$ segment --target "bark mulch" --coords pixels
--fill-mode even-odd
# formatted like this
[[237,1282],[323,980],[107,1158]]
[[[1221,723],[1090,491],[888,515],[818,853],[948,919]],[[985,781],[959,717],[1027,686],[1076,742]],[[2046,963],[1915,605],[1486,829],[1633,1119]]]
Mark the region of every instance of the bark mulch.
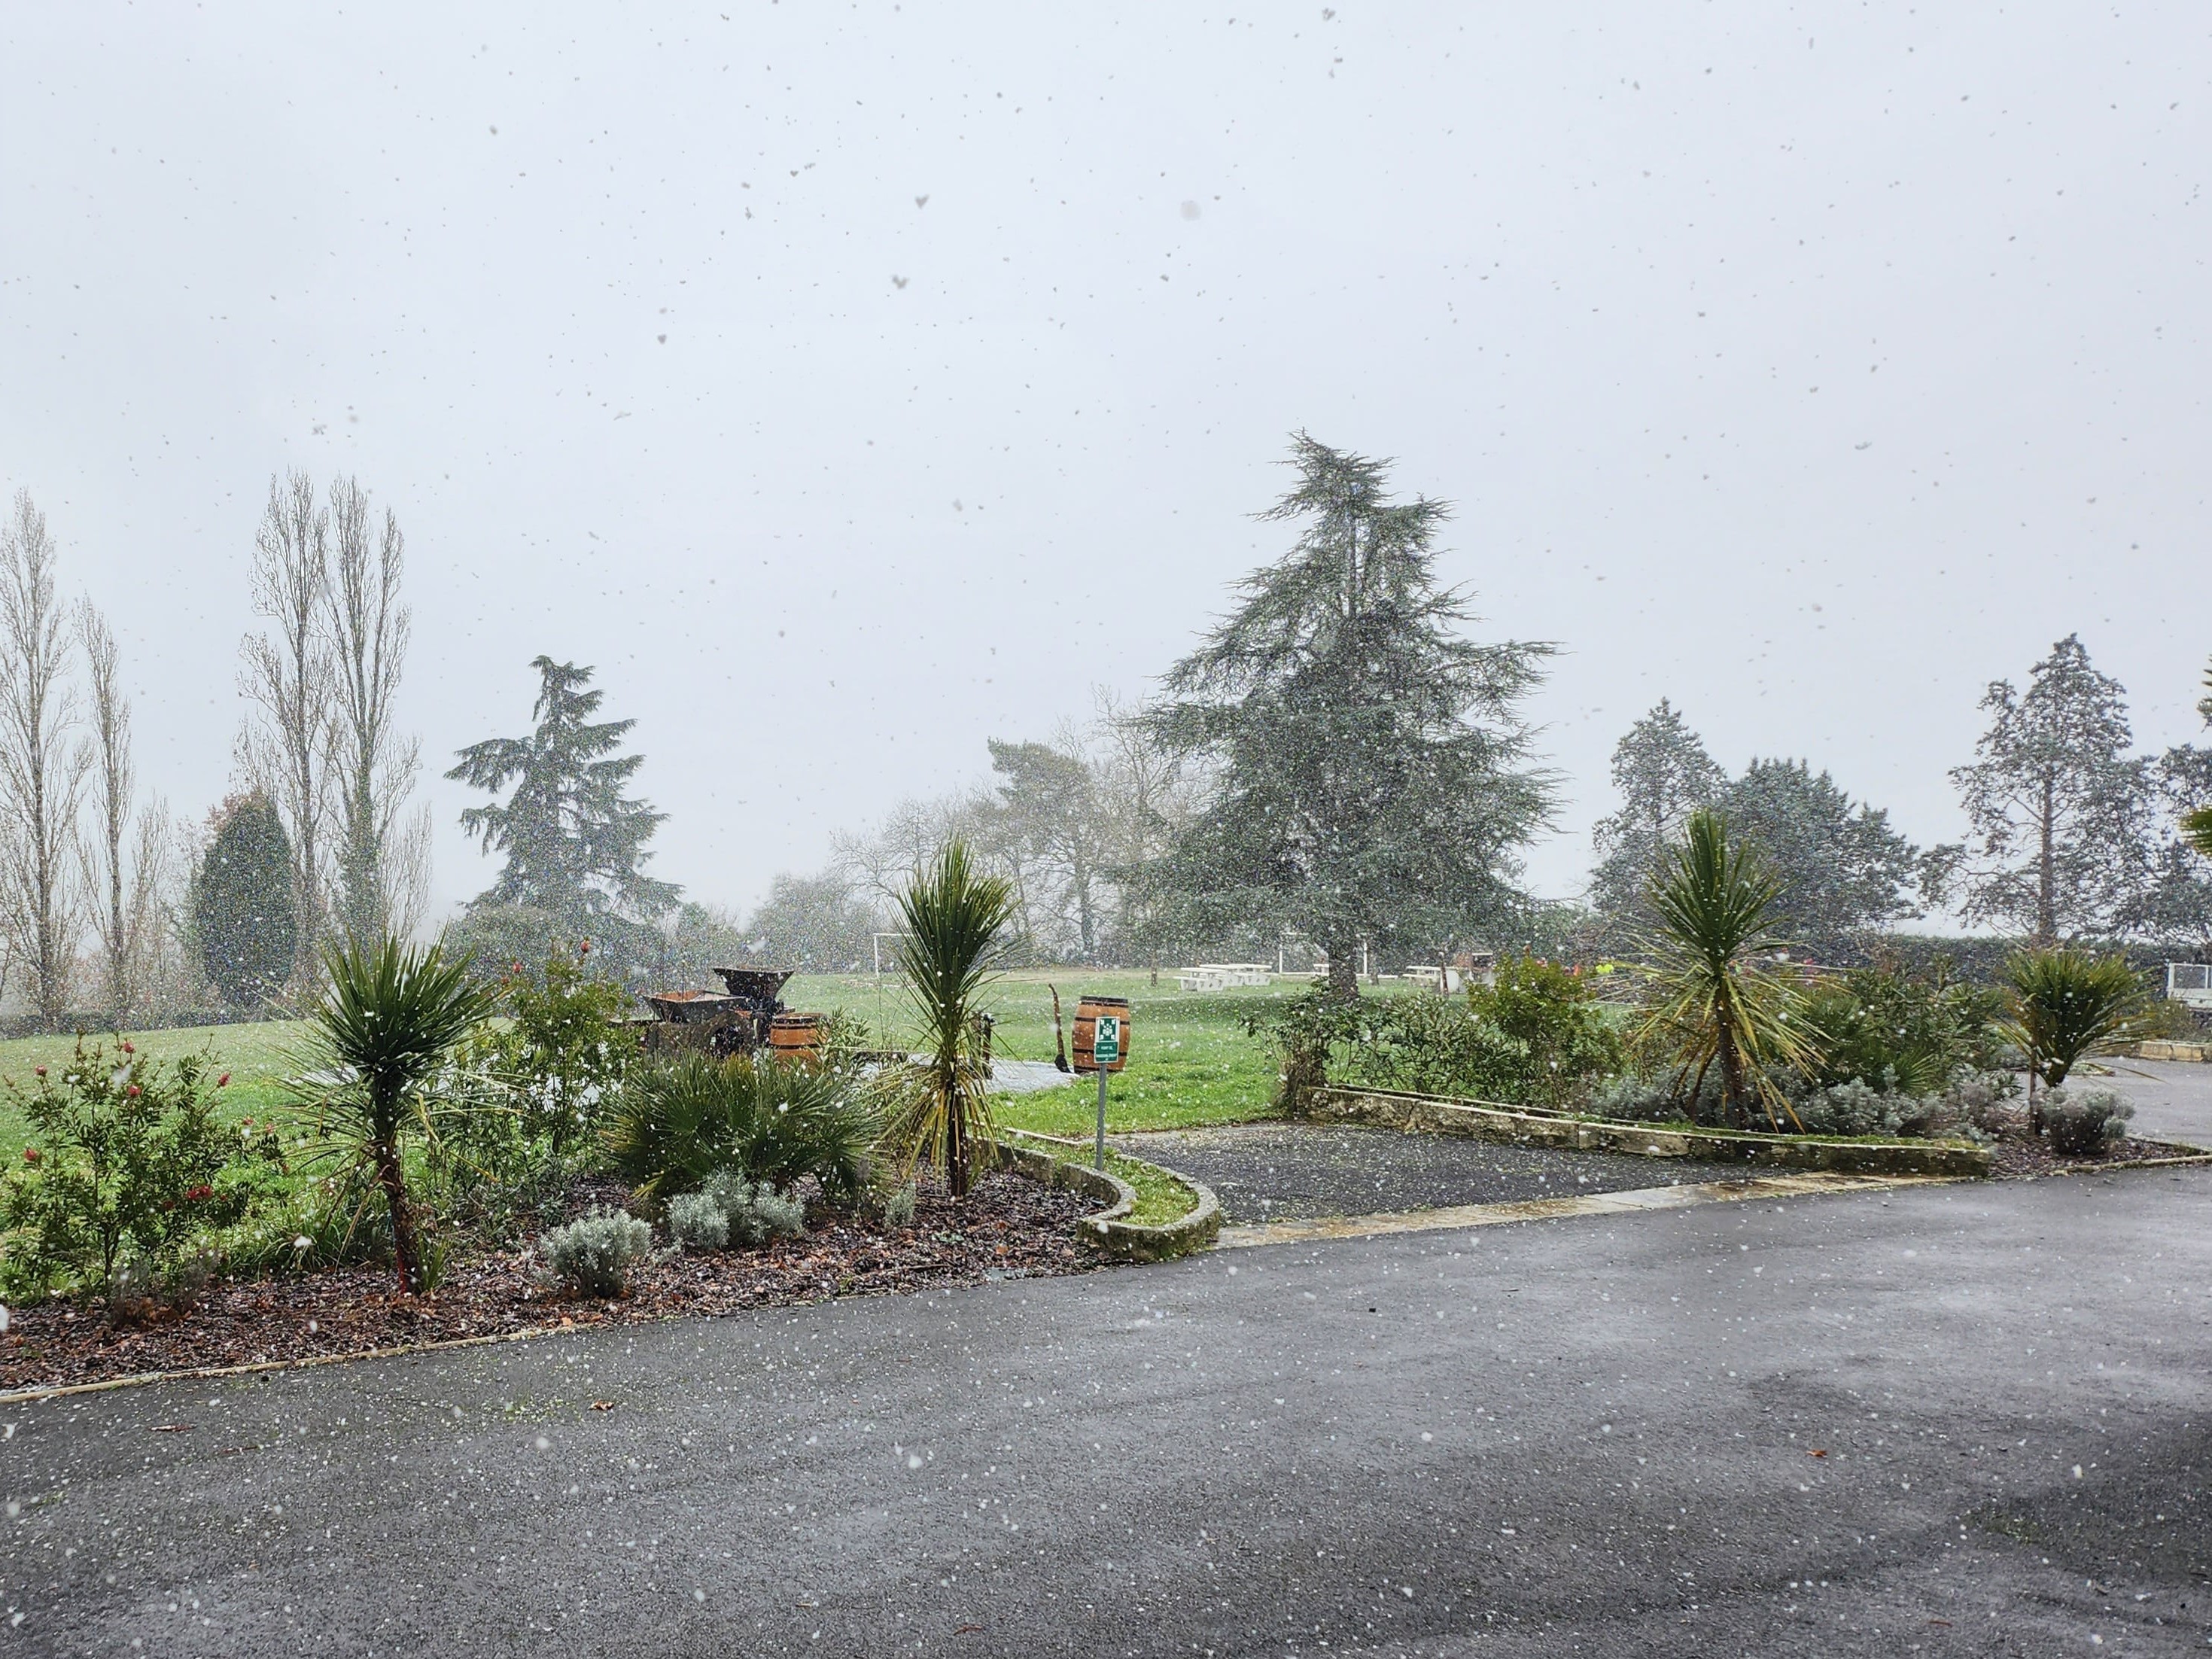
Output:
[[816,1209],[806,1234],[756,1249],[664,1255],[632,1270],[628,1296],[616,1301],[572,1297],[542,1283],[535,1249],[467,1252],[457,1245],[442,1284],[421,1298],[398,1295],[388,1269],[348,1268],[210,1286],[190,1310],[116,1324],[101,1312],[58,1303],[12,1310],[9,1328],[0,1339],[0,1389],[59,1387],[164,1371],[326,1358],[550,1327],[634,1323],[830,1299],[1085,1271],[1101,1263],[1073,1226],[1096,1202],[1001,1171],[982,1176],[963,1203],[924,1188],[911,1227],[892,1230]]
[[2099,1157],[2061,1157],[2045,1141],[2021,1132],[2003,1133],[1992,1146],[1991,1176],[2002,1179],[2028,1178],[2070,1172],[2090,1172],[2102,1167],[2189,1156],[2171,1144],[2129,1137]]

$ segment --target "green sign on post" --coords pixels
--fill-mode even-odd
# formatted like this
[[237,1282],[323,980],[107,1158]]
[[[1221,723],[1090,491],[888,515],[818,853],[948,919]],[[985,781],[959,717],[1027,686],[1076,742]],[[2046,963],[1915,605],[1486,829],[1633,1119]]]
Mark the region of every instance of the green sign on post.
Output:
[[1102,1068],[1114,1065],[1120,1058],[1121,1023],[1118,1016],[1101,1015],[1096,1019],[1093,1053],[1095,1063]]

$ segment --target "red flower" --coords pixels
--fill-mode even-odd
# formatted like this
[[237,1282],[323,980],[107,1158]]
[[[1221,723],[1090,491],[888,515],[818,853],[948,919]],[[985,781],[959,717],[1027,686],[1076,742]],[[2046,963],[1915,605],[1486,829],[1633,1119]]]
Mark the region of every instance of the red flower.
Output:
[[218,1088],[227,1086],[230,1080],[231,1074],[226,1071],[219,1076],[216,1085]]
[[213,1197],[214,1190],[210,1185],[199,1184],[188,1188],[184,1195],[187,1202],[198,1202],[204,1201]]
[[122,1051],[126,1054],[135,1054],[135,1048],[132,1043],[127,1040],[124,1040],[120,1045]]
[[23,1160],[26,1164],[35,1166],[41,1161],[42,1153],[34,1146],[26,1146],[23,1151]]
[[35,1075],[42,1079],[47,1075],[47,1068],[42,1065],[34,1068]]
[[127,1086],[125,1091],[126,1097],[136,1098],[141,1095],[140,1087],[135,1084]]

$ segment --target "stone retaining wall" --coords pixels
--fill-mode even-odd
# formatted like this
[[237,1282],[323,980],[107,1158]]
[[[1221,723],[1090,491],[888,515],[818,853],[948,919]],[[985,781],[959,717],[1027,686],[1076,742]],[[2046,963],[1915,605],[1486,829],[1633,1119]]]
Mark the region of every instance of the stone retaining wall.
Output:
[[1197,1200],[1194,1209],[1172,1222],[1157,1224],[1134,1223],[1127,1218],[1136,1205],[1135,1189],[1113,1173],[1097,1170],[1087,1163],[1055,1157],[1046,1146],[1075,1147],[1085,1144],[1019,1130],[1001,1130],[1000,1147],[1012,1167],[1030,1179],[1094,1196],[1107,1206],[1083,1218],[1078,1224],[1102,1254],[1113,1260],[1134,1262],[1160,1261],[1210,1248],[1218,1235],[1223,1218],[1217,1197],[1204,1183],[1175,1170],[1164,1171],[1193,1189]]
[[2147,1040],[2136,1044],[2130,1051],[2135,1057],[2148,1060],[2203,1063],[2212,1062],[2212,1043],[2157,1040]]
[[1524,1145],[1855,1174],[1985,1176],[1992,1165],[1989,1150],[1964,1143],[1927,1141],[1867,1143],[1723,1130],[1660,1128],[1633,1123],[1581,1119],[1521,1108],[1386,1091],[1332,1086],[1316,1091],[1311,1115],[1318,1120],[1457,1135]]

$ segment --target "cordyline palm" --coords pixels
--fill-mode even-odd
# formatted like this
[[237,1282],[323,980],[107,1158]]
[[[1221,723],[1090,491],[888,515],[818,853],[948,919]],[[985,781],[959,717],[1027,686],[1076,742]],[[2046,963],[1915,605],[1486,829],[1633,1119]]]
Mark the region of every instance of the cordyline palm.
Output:
[[1720,1066],[1724,1109],[1730,1121],[1741,1125],[1754,1096],[1765,1107],[1770,1121],[1779,1127],[1771,1070],[1804,1060],[1808,1037],[1795,988],[1759,959],[1778,945],[1765,925],[1779,891],[1779,880],[1761,854],[1747,846],[1729,850],[1724,821],[1711,811],[1698,811],[1688,821],[1686,840],[1652,882],[1650,897],[1660,931],[1644,944],[1652,964],[1647,980],[1647,1010],[1638,1035],[1640,1042],[1671,1045],[1680,1066],[1676,1085],[1693,1103],[1712,1066]]
[[326,948],[323,962],[329,988],[313,1015],[303,1058],[308,1070],[294,1085],[317,1131],[353,1169],[371,1176],[386,1201],[401,1290],[411,1295],[424,1287],[420,1245],[404,1176],[403,1137],[410,1132],[428,1134],[430,1107],[423,1085],[453,1048],[491,1013],[495,993],[471,981],[467,959],[447,960],[437,946],[413,948],[388,935],[373,949],[354,943]]
[[2036,1080],[2052,1090],[2061,1086],[2075,1065],[2096,1046],[2122,1033],[2142,1004],[2145,994],[2141,979],[2119,955],[2101,956],[2073,948],[2056,947],[2021,950],[2008,961],[2005,974],[2007,1005],[2006,1034],[2025,1054],[2031,1081],[2031,1124],[2040,1133],[2040,1105],[2032,1098]]
[[896,960],[920,1024],[921,1055],[879,1075],[885,1102],[885,1145],[908,1166],[923,1160],[943,1169],[952,1195],[965,1195],[976,1163],[990,1155],[989,1066],[978,1035],[982,994],[994,977],[1006,929],[1016,913],[1010,884],[978,868],[963,842],[955,840],[914,881],[899,902],[903,929]]

